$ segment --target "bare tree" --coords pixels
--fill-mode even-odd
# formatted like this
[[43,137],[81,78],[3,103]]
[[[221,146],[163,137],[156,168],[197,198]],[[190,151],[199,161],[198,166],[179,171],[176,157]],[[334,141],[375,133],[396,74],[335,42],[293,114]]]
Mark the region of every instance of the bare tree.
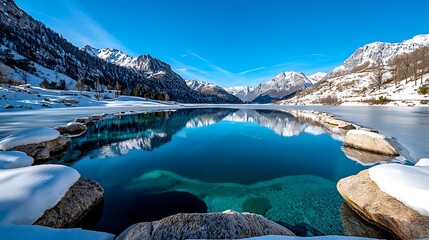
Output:
[[425,46],[418,52],[420,53],[418,57],[420,61],[421,65],[421,71],[420,80],[421,80],[420,84],[423,84],[423,75],[427,73],[429,70],[429,46]]
[[377,60],[373,77],[373,81],[375,86],[380,90],[382,85],[383,85],[383,78],[384,70],[384,66],[381,60]]
[[397,86],[399,81],[400,74],[399,74],[402,62],[401,63],[401,58],[395,57],[397,58],[392,59],[390,63],[391,67],[392,65],[391,71],[392,69],[392,76],[395,83],[395,86]]
[[415,51],[409,54],[409,55],[411,59],[411,65],[415,86],[417,86],[417,82],[418,76],[421,66],[420,67],[419,55],[418,51]]
[[404,54],[400,56],[403,68],[403,73],[406,83],[405,81],[406,85],[408,83],[408,79],[410,75],[410,69],[412,62],[412,60],[409,54]]

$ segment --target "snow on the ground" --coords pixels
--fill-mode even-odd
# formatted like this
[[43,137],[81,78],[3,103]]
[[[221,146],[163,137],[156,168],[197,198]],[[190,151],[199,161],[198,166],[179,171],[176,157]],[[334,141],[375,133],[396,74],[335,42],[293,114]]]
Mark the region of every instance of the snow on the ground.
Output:
[[8,150],[13,148],[17,146],[40,143],[48,141],[53,140],[59,137],[61,135],[58,131],[51,128],[43,127],[45,128],[37,128],[25,130],[8,136],[0,141],[0,150]]
[[45,240],[50,239],[73,240],[113,240],[114,235],[108,233],[85,230],[79,228],[67,229],[59,229],[46,227],[42,226],[32,225],[17,225],[5,224],[0,226],[0,235],[2,240]]
[[250,238],[246,238],[246,239],[251,240],[300,240],[304,239],[321,240],[344,240],[342,239],[351,240],[358,240],[373,239],[371,238],[358,237],[344,236],[326,236],[306,237],[298,237],[286,236],[272,235],[268,235],[266,236],[254,237]]
[[429,94],[422,95],[418,94],[418,88],[425,84],[429,84],[429,74],[423,75],[423,82],[422,84],[419,78],[417,82],[413,80],[407,80],[403,79],[396,84],[392,82],[390,83],[386,83],[378,89],[371,86],[374,77],[372,72],[359,72],[329,79],[328,79],[322,84],[320,89],[316,91],[311,91],[311,88],[307,89],[308,93],[304,96],[296,97],[286,100],[280,101],[281,104],[287,104],[308,105],[317,104],[320,99],[329,96],[335,96],[341,99],[341,106],[366,106],[370,105],[371,101],[379,99],[379,97],[385,97],[393,101],[386,104],[386,106],[429,106]]
[[[120,96],[119,98],[105,99],[103,97],[98,100],[97,99],[94,92],[87,92],[83,91],[82,94],[80,92],[72,90],[59,90],[43,89],[39,87],[33,86],[31,88],[17,87],[0,86],[0,111],[12,111],[15,109],[29,109],[52,108],[79,107],[99,106],[114,107],[119,107],[128,106],[132,107],[147,106],[163,106],[175,104],[173,103],[153,100],[139,97],[125,96]],[[4,109],[8,105],[13,106],[13,109]]]
[[385,136],[379,133],[371,132],[363,130],[350,130],[349,132],[355,135],[364,135],[368,136],[372,138],[385,139]]
[[61,199],[73,184],[80,178],[80,174],[76,170],[72,168],[60,165],[40,165],[13,169],[0,170],[0,224],[4,223],[15,224],[33,224],[36,220],[42,216],[45,211],[55,206]]
[[30,166],[33,164],[34,160],[33,158],[29,156],[25,153],[17,151],[0,151],[0,169],[7,169],[25,167]]
[[429,216],[429,158],[423,158],[414,166],[410,166],[399,164],[385,164],[376,166],[369,169],[370,178],[375,182],[382,191],[395,198],[399,201],[423,215]]

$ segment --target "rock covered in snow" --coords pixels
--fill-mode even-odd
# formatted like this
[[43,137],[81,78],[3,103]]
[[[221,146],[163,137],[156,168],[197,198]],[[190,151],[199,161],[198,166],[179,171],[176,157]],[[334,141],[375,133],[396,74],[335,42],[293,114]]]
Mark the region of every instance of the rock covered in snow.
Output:
[[55,206],[61,199],[75,182],[80,178],[80,174],[76,170],[72,168],[60,165],[39,165],[12,169],[0,170],[0,223],[21,224],[32,224],[43,215],[45,211]]
[[9,150],[14,148],[18,146],[33,144],[50,141],[55,139],[61,136],[59,132],[51,128],[33,128],[35,129],[30,129],[19,132],[11,135],[5,138],[0,141],[0,150]]
[[361,130],[351,130],[347,132],[344,141],[345,145],[348,146],[359,149],[377,153],[382,154],[395,156],[399,154],[397,151],[385,136],[379,133],[372,132]]
[[115,240],[162,239],[236,239],[267,235],[278,235],[295,236],[290,230],[257,214],[245,213],[239,213],[228,210],[222,213],[201,213],[187,214],[181,213],[168,217],[162,219],[158,221],[138,223],[131,226],[118,236]]
[[71,122],[64,126],[63,126],[55,128],[57,130],[63,135],[70,136],[79,136],[84,133],[86,132],[87,128],[84,124],[77,122]]
[[86,124],[90,123],[92,120],[90,118],[86,117],[81,117],[83,118],[77,118],[76,117],[75,122],[79,123]]
[[104,190],[99,183],[92,180],[81,177],[67,192],[58,204],[54,207],[46,211],[41,218],[40,218],[33,224],[58,228],[64,228],[73,227],[75,223],[81,219],[103,199]]
[[67,147],[71,142],[72,141],[68,138],[63,136],[59,136],[59,137],[55,139],[50,141],[32,144],[19,146],[13,148],[12,150],[25,152],[26,153],[37,161],[43,161],[48,159],[51,158],[51,154],[56,154],[60,153],[66,149]]
[[15,151],[0,151],[0,169],[7,169],[23,167],[30,166],[34,163],[34,159],[23,152]]
[[32,157],[36,160],[46,160],[50,158],[51,154],[58,153],[64,150],[70,144],[71,140],[65,137],[60,135],[59,131],[49,128],[35,128],[13,134],[7,137],[0,141],[0,150],[11,150],[24,152],[28,155]]
[[[417,209],[425,213],[420,207],[425,205],[427,209],[428,198],[427,194],[429,184],[428,165],[414,167],[396,164],[386,164],[376,166],[368,170],[364,170],[356,175],[341,179],[337,184],[337,189],[350,207],[365,219],[389,230],[402,239],[417,239],[429,237],[429,217],[421,214],[417,211],[411,208],[406,206],[406,204],[412,204],[417,202]],[[393,197],[381,189],[395,188],[398,184],[398,189],[393,191],[399,194]],[[411,176],[414,172],[419,176]],[[399,196],[401,201],[395,198]],[[418,179],[415,184],[414,179]]]
[[40,226],[28,225],[8,225],[0,225],[0,235],[2,240],[45,240],[50,239],[73,240],[113,240],[114,235],[108,233],[92,231],[87,230],[83,230],[79,228],[69,229],[59,229]]

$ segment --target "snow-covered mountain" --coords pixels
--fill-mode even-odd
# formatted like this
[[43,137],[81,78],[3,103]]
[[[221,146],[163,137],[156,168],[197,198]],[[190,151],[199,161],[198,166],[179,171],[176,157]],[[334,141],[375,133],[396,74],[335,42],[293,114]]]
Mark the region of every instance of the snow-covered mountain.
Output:
[[269,103],[273,101],[283,99],[294,95],[297,91],[301,91],[308,87],[312,85],[312,82],[306,77],[304,73],[300,72],[284,72],[279,74],[269,81],[261,84],[253,88],[251,87],[238,87],[228,88],[227,91],[236,96],[240,98],[243,102],[262,103]]
[[254,91],[255,87],[249,86],[234,86],[236,87],[225,88],[226,91],[242,100],[243,101],[248,102],[247,97],[248,96],[250,92]]
[[314,84],[318,82],[324,78],[327,74],[328,73],[321,72],[317,72],[317,73],[307,76],[307,78],[312,82],[310,83]]
[[164,74],[168,71],[172,71],[170,65],[167,64],[147,54],[136,57],[131,56],[118,49],[106,48],[98,49],[87,45],[80,50],[85,51],[90,54],[106,61],[113,64],[132,69],[142,72],[149,76],[153,74]]
[[[52,30],[42,23],[34,19],[15,4],[13,0],[2,0],[0,4],[0,61],[19,72],[24,72],[31,76],[35,72],[33,65],[39,65],[54,72],[59,75],[64,75],[73,80],[83,79],[84,87],[94,90],[98,84],[108,87],[112,89],[117,86],[126,94],[156,99],[184,102],[208,102],[213,103],[214,98],[192,90],[179,75],[172,70],[170,65],[147,54],[135,57],[130,56],[119,50],[113,49],[97,49],[89,46],[79,49],[57,33]],[[22,59],[16,60],[9,56],[14,53],[18,54]],[[49,77],[47,81],[53,81]]]
[[223,101],[226,103],[242,103],[242,101],[237,97],[229,93],[223,88],[212,83],[208,83],[203,81],[193,80],[186,80],[186,84],[192,89],[197,92],[199,92],[205,95],[210,96],[217,102],[221,102]]
[[350,57],[345,60],[343,64],[337,67],[330,72],[318,83],[298,94],[296,97],[280,102],[286,104],[378,104],[376,100],[381,97],[386,98],[391,105],[402,105],[406,106],[427,105],[429,95],[419,94],[419,88],[429,84],[429,34],[425,35],[418,35],[408,40],[398,43],[389,43],[377,42],[366,45],[357,49]]
[[413,39],[406,40],[401,43],[393,43],[377,42],[371,43],[357,49],[350,57],[345,60],[343,64],[335,68],[335,69],[328,73],[326,77],[327,79],[335,77],[342,76],[364,69],[374,67],[379,60],[385,65],[389,65],[391,60],[403,54],[410,53],[424,46],[429,46],[429,34],[424,35],[418,35],[412,38]]

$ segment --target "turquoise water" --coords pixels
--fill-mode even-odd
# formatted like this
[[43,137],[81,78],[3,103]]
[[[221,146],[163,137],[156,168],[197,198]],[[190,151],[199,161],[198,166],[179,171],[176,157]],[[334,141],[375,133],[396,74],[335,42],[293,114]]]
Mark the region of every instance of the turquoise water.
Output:
[[82,223],[85,228],[118,233],[133,223],[156,220],[180,212],[217,212],[229,209],[257,213],[286,226],[299,235],[344,235],[348,233],[344,221],[351,218],[342,216],[344,210],[340,210],[343,200],[336,190],[336,182],[343,177],[355,174],[368,167],[348,158],[341,149],[341,133],[328,134],[329,130],[322,125],[309,119],[294,116],[286,112],[267,110],[201,109],[180,110],[143,114],[111,116],[90,127],[85,135],[74,139],[66,155],[54,161],[70,165],[79,171],[82,176],[99,181],[105,190],[104,204]]

